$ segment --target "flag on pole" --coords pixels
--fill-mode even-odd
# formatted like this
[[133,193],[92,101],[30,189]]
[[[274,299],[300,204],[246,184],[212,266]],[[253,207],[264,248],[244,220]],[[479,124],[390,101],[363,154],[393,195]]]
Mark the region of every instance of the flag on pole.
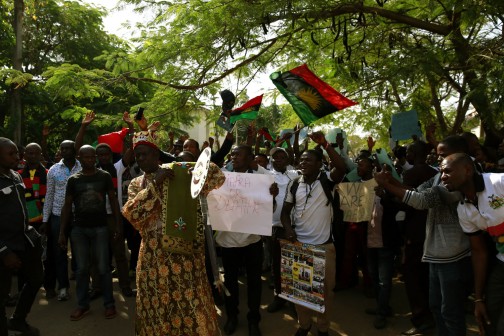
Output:
[[274,141],[272,136],[269,131],[267,127],[262,127],[258,132],[258,134],[262,135],[266,140],[270,141]]
[[244,119],[248,119],[252,120],[257,118],[258,111],[261,105],[263,95],[261,95],[251,99],[242,106],[231,111],[230,116],[230,120],[231,124],[235,123],[237,120]]
[[269,77],[277,88],[293,107],[295,112],[306,126],[323,117],[334,112],[357,104],[357,103],[345,97],[319,78],[308,68],[306,63],[287,72],[274,72]]

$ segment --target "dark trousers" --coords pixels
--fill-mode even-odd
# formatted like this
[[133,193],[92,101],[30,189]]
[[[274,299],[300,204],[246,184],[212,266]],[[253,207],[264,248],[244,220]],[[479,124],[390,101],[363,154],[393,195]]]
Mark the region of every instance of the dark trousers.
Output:
[[359,222],[361,223],[352,223],[344,222],[345,230],[344,249],[340,276],[338,277],[339,285],[343,287],[350,287],[358,283],[358,267],[362,268],[363,280],[365,286],[371,286],[372,281],[369,275],[366,258],[367,240],[367,223]]
[[244,247],[230,248],[222,248],[222,259],[225,276],[225,285],[231,295],[225,297],[225,305],[228,318],[238,316],[239,297],[238,276],[240,267],[245,266],[247,277],[247,291],[248,307],[249,311],[247,317],[249,323],[259,323],[260,319],[260,307],[262,287],[261,280],[263,252],[262,245],[262,241],[257,242]]
[[487,311],[492,325],[487,326],[487,335],[492,336],[504,336],[504,262],[497,260],[491,271],[487,285],[487,302],[486,300]]
[[468,294],[468,288],[472,277],[471,270],[471,262],[469,256],[458,261],[447,263],[430,263],[429,276],[430,281],[429,294],[429,304],[435,320],[437,328],[437,335],[442,336],[463,336],[467,333],[465,314],[465,305]]
[[391,313],[390,300],[392,289],[392,279],[394,271],[394,265],[396,253],[393,249],[384,247],[382,248],[368,248],[368,266],[370,275],[372,280],[376,295],[377,307],[377,315],[385,317]]
[[433,318],[429,306],[429,264],[421,261],[423,253],[423,243],[415,242],[405,244],[404,254],[405,260],[402,268],[403,272],[406,292],[412,314],[411,319],[412,324],[417,328],[423,325],[429,324],[433,324]]
[[54,290],[56,286],[56,282],[58,282],[58,289],[69,288],[68,263],[67,251],[61,248],[58,242],[60,231],[60,216],[51,215],[49,221],[49,227],[47,233],[48,237],[47,244],[47,250],[46,259],[44,263],[45,270],[44,283],[44,287],[46,290]]
[[[114,217],[111,215],[107,215],[107,222],[109,233],[109,251],[110,264],[113,256],[116,264],[116,268],[119,282],[119,286],[121,289],[128,288],[132,285],[129,276],[129,268],[125,248],[125,241],[122,228],[116,228]],[[99,275],[100,273],[96,262],[91,265],[91,276],[93,280],[92,286],[94,290],[101,291],[101,282],[95,280],[99,279]],[[114,238],[114,234],[118,230],[120,234]]]
[[141,236],[139,232],[132,225],[127,219],[123,217],[123,223],[124,235],[127,242],[127,246],[130,251],[129,269],[135,271],[137,266],[138,258],[141,242]]
[[274,281],[274,285],[275,295],[279,295],[281,292],[281,247],[279,239],[285,239],[285,229],[278,227],[273,227],[272,252],[272,272]]
[[[25,251],[16,253],[21,260],[22,265],[17,274],[23,277],[25,282],[20,292],[17,304],[12,317],[24,321],[30,311],[39,289],[43,281],[43,269],[41,257],[42,255],[42,247],[39,240],[34,248],[26,241]],[[7,328],[6,305],[11,287],[11,279],[15,272],[6,268],[0,259],[0,307],[1,311],[0,322],[0,336],[8,336]]]

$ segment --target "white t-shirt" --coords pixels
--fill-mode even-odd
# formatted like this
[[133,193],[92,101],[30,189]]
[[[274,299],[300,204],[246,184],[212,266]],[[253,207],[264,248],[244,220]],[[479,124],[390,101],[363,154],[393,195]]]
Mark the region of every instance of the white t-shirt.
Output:
[[[261,237],[260,235],[234,232],[222,231],[217,231],[216,236],[216,243],[222,247],[229,248],[244,247],[257,242],[260,241]],[[251,171],[251,173],[260,174],[267,174],[268,170],[264,169],[263,167],[259,166],[257,171]]]
[[[504,174],[487,173],[482,175],[484,183],[484,190],[477,193],[478,209],[474,204],[467,202],[459,203],[457,210],[461,227],[464,232],[469,233],[473,233],[482,230],[489,232],[493,239],[504,236]],[[504,253],[498,253],[496,257],[504,263]]]
[[[295,197],[295,203],[293,209],[293,222],[298,241],[304,243],[318,245],[326,243],[329,239],[331,234],[331,226],[333,213],[332,204],[329,203],[319,179],[315,180],[311,185],[304,183],[304,177],[301,175]],[[285,202],[294,203],[294,198],[291,192],[291,188],[292,182],[290,182],[287,189],[287,194]],[[320,174],[327,174],[329,180],[330,178],[329,173],[323,172]]]
[[278,195],[275,198],[276,204],[276,208],[273,214],[273,219],[272,223],[274,227],[282,227],[281,220],[280,222],[280,217],[286,195],[287,187],[292,180],[299,176],[299,173],[295,170],[286,170],[283,174],[273,169],[267,173],[274,176],[276,185],[277,184],[279,191]]

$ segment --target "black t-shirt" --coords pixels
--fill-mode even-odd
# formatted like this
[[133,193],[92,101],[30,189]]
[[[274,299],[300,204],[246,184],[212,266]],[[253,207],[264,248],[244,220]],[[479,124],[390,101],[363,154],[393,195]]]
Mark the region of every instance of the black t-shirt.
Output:
[[109,173],[99,169],[97,169],[95,174],[91,175],[85,175],[81,172],[74,174],[68,179],[66,193],[73,196],[74,212],[74,225],[86,227],[94,227],[107,225],[106,199],[106,195],[110,190],[114,190],[112,179]]

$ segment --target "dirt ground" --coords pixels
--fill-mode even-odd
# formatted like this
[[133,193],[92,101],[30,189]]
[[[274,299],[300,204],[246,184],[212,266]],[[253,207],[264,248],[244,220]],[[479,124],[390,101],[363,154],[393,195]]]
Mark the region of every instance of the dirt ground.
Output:
[[[69,316],[76,305],[75,288],[72,289],[70,300],[65,302],[59,302],[55,299],[45,300],[43,288],[41,289],[28,318],[30,324],[40,329],[41,336],[125,336],[134,335],[134,321],[135,299],[122,297],[116,282],[114,288],[114,294],[118,316],[114,319],[108,320],[103,317],[104,310],[102,305],[101,298],[92,302],[90,314],[81,320],[76,322],[70,321]],[[388,319],[389,323],[385,329],[377,330],[373,328],[373,317],[365,314],[364,309],[374,307],[374,299],[366,298],[361,290],[356,288],[336,293],[331,325],[330,336],[368,336],[372,335],[385,336],[398,335],[411,327],[408,316],[409,311],[402,282],[395,281],[391,304],[394,310],[394,316]],[[273,296],[272,290],[268,288],[268,279],[263,276],[262,313],[261,330],[264,336],[283,336],[294,335],[298,326],[290,308],[286,306],[280,311],[276,313],[268,313],[266,309]],[[245,279],[242,279],[239,324],[235,336],[241,336],[248,335],[246,315]],[[477,335],[472,313],[468,312],[468,336]],[[225,313],[218,307],[220,326],[225,323]],[[311,335],[316,336],[316,331],[313,327]],[[13,311],[9,308],[8,315]],[[13,332],[10,336],[17,335]],[[71,286],[75,286],[74,280]]]

